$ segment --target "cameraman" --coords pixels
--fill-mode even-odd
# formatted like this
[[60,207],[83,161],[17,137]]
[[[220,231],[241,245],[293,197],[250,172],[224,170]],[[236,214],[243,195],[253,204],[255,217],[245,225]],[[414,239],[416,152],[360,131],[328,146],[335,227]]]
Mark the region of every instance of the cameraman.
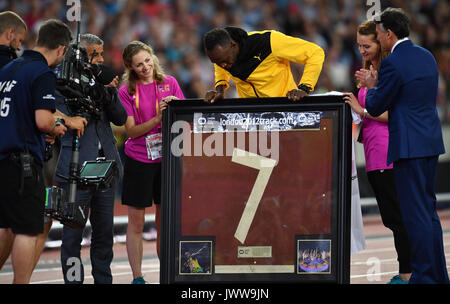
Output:
[[[108,284],[112,283],[112,277],[110,267],[113,256],[113,225],[115,189],[111,187],[106,189],[99,189],[95,191],[77,189],[76,201],[82,204],[84,214],[89,214],[92,231],[90,254],[94,283]],[[80,166],[84,161],[91,161],[99,157],[104,157],[108,160],[115,160],[121,176],[123,170],[115,139],[110,123],[120,126],[126,124],[127,114],[117,95],[117,90],[118,76],[105,88],[110,96],[107,101],[102,99],[103,107],[100,119],[88,118],[88,124],[84,130],[84,134],[79,140],[79,162]],[[64,224],[61,251],[61,260],[65,283],[83,283],[84,277],[84,271],[80,256],[83,229],[74,229]],[[80,40],[81,44],[86,50],[90,64],[103,64],[103,41],[95,35],[89,34],[82,34]],[[56,173],[65,176],[69,176],[69,171],[72,155],[72,146],[73,134],[70,129],[61,139],[61,150],[57,166]],[[66,115],[70,114],[66,105],[63,100],[57,98],[57,108]],[[55,175],[55,180],[69,194],[69,186],[67,181]]]
[[[17,58],[16,50],[20,50],[22,41],[24,40],[27,28],[26,24],[20,16],[13,12],[9,11],[0,13],[0,68],[1,68],[13,60]],[[7,230],[4,234],[0,234],[0,270],[8,258],[10,253],[14,237],[11,231]]]
[[16,59],[4,66],[0,73],[1,104],[0,113],[0,128],[3,132],[0,141],[0,236],[11,233],[15,234],[11,252],[14,275],[13,283],[29,283],[34,266],[37,235],[43,232],[45,190],[42,170],[45,146],[45,133],[54,136],[65,134],[66,127],[62,125],[56,126],[52,113],[55,109],[55,96],[56,79],[51,69],[60,63],[64,57],[71,39],[70,29],[64,23],[53,19],[45,22],[39,29],[37,43],[33,50],[26,50],[21,58]]
[[22,42],[24,39],[26,34],[27,28],[26,24],[22,18],[14,12],[10,11],[7,11],[0,13],[0,68],[1,68],[14,59],[18,58],[17,57],[16,51],[20,51]]
[[[1,13],[0,14],[0,68],[17,58],[16,51],[20,50],[22,46],[22,42],[26,34],[27,28],[26,24],[20,16],[11,11],[6,11]],[[9,230],[0,236],[0,269],[1,269],[11,253],[12,246],[14,238],[14,234]],[[82,117],[68,117],[56,110],[53,115],[55,119],[60,118],[64,119],[66,127],[77,130],[82,135],[84,127],[87,123],[86,119]],[[45,245],[46,238],[52,224],[46,216],[44,219],[44,232],[38,235],[36,244],[35,265],[37,264],[41,253]],[[46,180],[46,174],[49,170],[52,176],[54,172],[54,165],[49,165],[49,162],[44,162],[44,177],[45,185],[48,186],[49,184]],[[46,141],[54,142],[56,136],[47,134],[46,137]],[[56,90],[56,95],[59,95]]]

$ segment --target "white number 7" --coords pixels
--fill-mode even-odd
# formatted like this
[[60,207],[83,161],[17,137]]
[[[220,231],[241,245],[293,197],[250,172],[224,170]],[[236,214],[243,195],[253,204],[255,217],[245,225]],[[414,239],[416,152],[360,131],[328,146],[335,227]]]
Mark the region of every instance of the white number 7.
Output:
[[277,161],[273,159],[267,158],[250,152],[235,148],[233,151],[232,162],[247,166],[259,170],[259,172],[242,215],[234,236],[238,240],[243,244],[244,244],[246,238],[257,209],[269,180],[274,167],[277,165]]

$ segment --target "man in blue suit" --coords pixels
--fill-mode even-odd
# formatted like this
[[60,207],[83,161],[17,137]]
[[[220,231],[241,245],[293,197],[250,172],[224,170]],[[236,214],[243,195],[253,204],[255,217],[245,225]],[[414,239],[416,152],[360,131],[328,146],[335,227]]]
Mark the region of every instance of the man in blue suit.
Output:
[[434,187],[439,154],[445,153],[440,122],[436,110],[436,104],[438,88],[438,67],[433,55],[425,49],[415,45],[409,39],[409,19],[401,9],[388,8],[376,19],[378,39],[383,50],[391,51],[390,55],[381,62],[379,72],[371,70],[367,76],[373,88],[369,90],[366,99],[366,108],[369,114],[376,117],[388,110],[389,116],[389,143],[387,164],[394,163],[394,172],[400,206],[412,248],[412,265],[413,271],[409,283],[449,283],[443,244],[441,223],[436,211],[436,200]]

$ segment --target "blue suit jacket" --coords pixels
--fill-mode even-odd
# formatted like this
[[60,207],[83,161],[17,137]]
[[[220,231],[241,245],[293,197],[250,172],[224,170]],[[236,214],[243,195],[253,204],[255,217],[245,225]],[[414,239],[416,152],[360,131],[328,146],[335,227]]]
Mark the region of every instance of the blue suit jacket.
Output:
[[377,87],[368,91],[366,99],[366,108],[369,114],[376,117],[389,110],[389,143],[387,159],[387,165],[400,159],[406,159],[433,156],[445,153],[440,122],[437,113],[436,104],[438,89],[438,71],[437,64],[432,54],[424,48],[415,45],[408,40],[397,45],[393,53],[382,61],[379,70]]
[[[100,120],[88,120],[88,124],[85,128],[84,135],[80,137],[80,143],[79,164],[82,165],[84,161],[93,161],[98,157],[99,141],[104,151],[106,160],[115,160],[119,169],[120,177],[123,173],[123,168],[116,144],[116,140],[113,134],[110,123],[120,126],[125,124],[127,117],[126,111],[119,99],[115,88],[108,88],[112,94],[113,97],[110,103],[103,109]],[[72,145],[73,131],[68,128],[61,140],[61,149],[55,174],[55,182],[64,182],[66,181],[56,175],[57,173],[67,177],[69,176],[69,169],[72,156]],[[63,98],[59,93],[56,97],[56,108],[65,114],[70,115]]]

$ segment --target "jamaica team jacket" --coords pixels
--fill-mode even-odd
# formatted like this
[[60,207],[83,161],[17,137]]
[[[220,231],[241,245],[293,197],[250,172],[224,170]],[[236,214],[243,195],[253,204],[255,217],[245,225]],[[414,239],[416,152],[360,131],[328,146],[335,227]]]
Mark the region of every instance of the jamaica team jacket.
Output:
[[230,78],[236,85],[238,94],[240,98],[258,97],[284,97],[291,90],[297,88],[290,67],[290,61],[296,62],[305,65],[303,74],[300,83],[308,86],[313,90],[319,77],[325,57],[324,52],[318,45],[304,40],[286,35],[277,31],[271,30],[247,33],[237,28],[227,27],[226,29],[234,40],[239,44],[239,56],[229,72],[215,64],[215,86],[224,85],[228,88]]

